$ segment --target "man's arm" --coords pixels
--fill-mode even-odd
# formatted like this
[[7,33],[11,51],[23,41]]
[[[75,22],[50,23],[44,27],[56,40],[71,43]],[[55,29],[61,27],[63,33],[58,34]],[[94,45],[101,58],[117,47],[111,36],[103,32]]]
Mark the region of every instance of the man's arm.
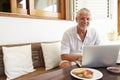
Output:
[[61,57],[62,60],[75,61],[82,61],[82,56],[79,56],[75,55],[77,56],[73,55],[67,54],[62,54]]

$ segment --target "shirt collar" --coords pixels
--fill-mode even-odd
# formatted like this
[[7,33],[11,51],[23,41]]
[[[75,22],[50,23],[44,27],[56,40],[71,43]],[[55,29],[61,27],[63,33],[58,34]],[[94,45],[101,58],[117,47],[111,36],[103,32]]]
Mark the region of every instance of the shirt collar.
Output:
[[[91,35],[91,31],[88,26],[87,31],[87,33],[85,38],[89,38],[93,35]],[[77,32],[77,25],[75,28],[75,33],[77,38],[81,40]]]
[[81,40],[77,32],[77,25],[75,28],[75,34],[76,38],[80,39]]
[[88,26],[87,31],[86,38],[89,38],[93,35],[91,35],[91,31]]

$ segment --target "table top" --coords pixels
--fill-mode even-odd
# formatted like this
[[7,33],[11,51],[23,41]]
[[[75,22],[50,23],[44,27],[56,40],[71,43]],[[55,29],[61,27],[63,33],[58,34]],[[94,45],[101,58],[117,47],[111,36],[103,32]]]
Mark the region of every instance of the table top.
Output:
[[[78,68],[76,65],[74,66],[72,66],[68,68],[62,69],[61,69],[47,73],[36,76],[29,79],[30,80],[79,80],[71,76],[70,71],[73,69]],[[108,69],[105,68],[93,68],[96,69],[102,72],[103,73],[103,77],[100,79],[98,80],[120,80],[120,74],[118,74],[112,73],[106,70]]]

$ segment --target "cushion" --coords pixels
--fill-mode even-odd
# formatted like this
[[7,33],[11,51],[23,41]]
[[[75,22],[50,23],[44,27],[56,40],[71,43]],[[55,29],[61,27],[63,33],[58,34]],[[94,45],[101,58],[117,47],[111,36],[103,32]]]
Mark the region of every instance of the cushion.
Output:
[[60,65],[59,64],[59,63],[61,59],[60,57],[61,43],[62,42],[45,42],[47,43],[43,42],[45,43],[41,43],[41,48],[42,46],[43,53],[45,64],[45,69],[48,70],[52,69]]
[[31,45],[22,45],[24,46],[20,46],[8,47],[2,47],[3,51],[3,58],[5,69],[5,73],[7,77],[7,80],[13,79],[19,77],[23,75],[34,71],[32,60],[31,47]]

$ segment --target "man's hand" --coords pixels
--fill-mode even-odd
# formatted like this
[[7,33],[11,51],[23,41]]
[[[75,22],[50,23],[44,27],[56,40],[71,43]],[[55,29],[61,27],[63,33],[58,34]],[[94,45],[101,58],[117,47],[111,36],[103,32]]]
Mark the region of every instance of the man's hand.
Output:
[[83,62],[82,61],[82,56],[78,56],[77,61]]

